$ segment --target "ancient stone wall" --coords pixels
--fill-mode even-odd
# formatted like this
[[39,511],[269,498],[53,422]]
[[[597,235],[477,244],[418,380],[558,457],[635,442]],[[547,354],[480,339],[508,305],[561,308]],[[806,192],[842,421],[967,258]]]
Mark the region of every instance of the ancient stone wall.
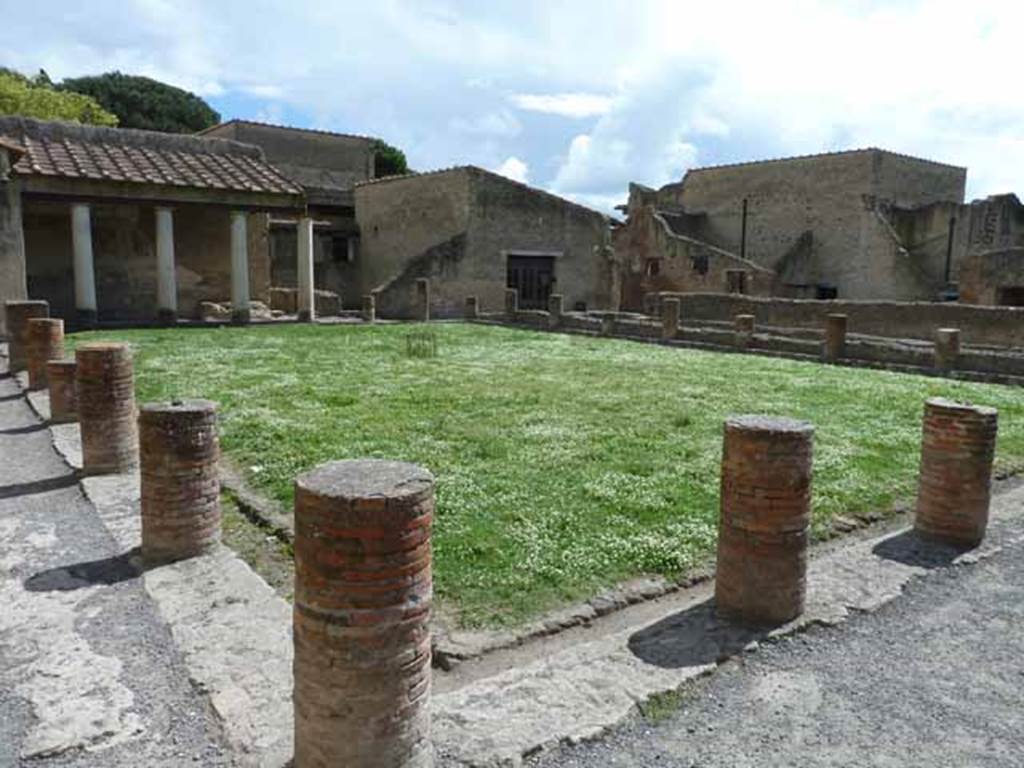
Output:
[[[11,161],[7,151],[0,147],[0,306],[7,301],[27,298],[26,287],[24,245],[22,230],[22,209],[19,183],[10,174]],[[3,315],[0,312],[0,338],[4,337],[7,332]]]
[[960,301],[968,304],[1024,306],[1024,247],[1018,247],[969,255],[960,267],[959,278]]
[[[314,232],[314,284],[317,289],[335,292],[341,296],[346,307],[358,307],[361,300],[358,285],[358,229],[353,218],[317,214]],[[271,222],[269,233],[271,284],[276,287],[297,288],[297,231],[295,220],[275,219]]]

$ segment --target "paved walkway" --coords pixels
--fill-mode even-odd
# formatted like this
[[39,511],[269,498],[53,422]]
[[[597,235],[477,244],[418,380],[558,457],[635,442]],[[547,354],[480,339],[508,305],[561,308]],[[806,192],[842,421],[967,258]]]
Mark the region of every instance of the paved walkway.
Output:
[[0,564],[0,766],[167,766],[228,764],[219,727],[205,696],[193,689],[168,630],[144,592],[129,553],[121,552],[81,490],[74,474],[54,451],[49,431],[33,414],[5,366],[0,369]]

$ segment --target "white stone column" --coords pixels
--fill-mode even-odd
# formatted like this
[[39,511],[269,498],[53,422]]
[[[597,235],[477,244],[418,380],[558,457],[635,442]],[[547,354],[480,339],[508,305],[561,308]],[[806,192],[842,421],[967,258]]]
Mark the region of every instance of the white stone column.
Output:
[[313,221],[311,217],[301,217],[298,223],[297,273],[298,291],[298,317],[300,321],[314,321],[315,315],[313,237]]
[[79,322],[86,326],[95,325],[97,318],[97,304],[91,229],[90,207],[86,204],[73,204],[71,207],[72,219],[73,263],[75,302]]
[[233,321],[246,324],[250,319],[250,302],[248,258],[247,213],[243,211],[231,211],[231,294],[232,316]]
[[155,208],[156,225],[157,289],[158,318],[161,322],[173,325],[177,319],[177,294],[175,270],[173,223],[173,211],[169,208],[159,207]]

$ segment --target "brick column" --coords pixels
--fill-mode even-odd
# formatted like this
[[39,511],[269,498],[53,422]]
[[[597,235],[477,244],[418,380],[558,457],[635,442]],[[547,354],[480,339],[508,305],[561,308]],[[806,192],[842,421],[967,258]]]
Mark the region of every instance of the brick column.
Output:
[[416,290],[418,319],[423,322],[428,322],[430,319],[430,304],[431,300],[430,291],[430,284],[428,278],[420,278],[416,280]]
[[74,360],[63,359],[61,360],[50,360],[47,364],[47,376],[49,391],[51,423],[65,423],[77,421],[77,399],[75,379],[76,375],[76,364]]
[[465,308],[464,315],[466,319],[476,320],[479,316],[479,304],[477,296],[468,296],[465,301]]
[[681,303],[678,298],[663,298],[661,304],[662,334],[662,340],[671,340],[676,338],[679,330]]
[[956,368],[960,350],[960,330],[955,328],[938,328],[936,332],[935,340],[934,361],[935,368],[942,370],[951,370]]
[[412,464],[375,460],[330,462],[298,477],[295,486],[294,702],[295,706],[295,768],[318,766],[428,768],[433,762],[429,736],[431,563],[430,527],[435,508],[432,474]]
[[844,357],[848,319],[847,314],[827,314],[825,325],[824,359],[828,361],[835,361]]
[[84,469],[86,474],[98,474],[127,472],[138,466],[138,443],[132,358],[130,350],[126,344],[97,342],[78,345],[76,349],[76,383]]
[[993,408],[967,405],[940,398],[931,398],[925,404],[915,529],[921,534],[960,545],[975,546],[983,540],[988,520],[992,468],[998,425],[998,412]]
[[802,613],[804,605],[811,489],[813,426],[805,422],[766,416],[736,416],[726,420],[724,428],[718,551],[715,593],[718,614],[742,623],[776,625],[790,620]]
[[746,294],[747,290],[747,270],[739,269],[726,269],[726,288],[728,293],[733,294]]
[[362,297],[362,319],[368,323],[374,323],[376,319],[376,296],[372,294],[367,294]]
[[8,336],[8,345],[9,369],[12,374],[26,369],[28,361],[28,320],[38,318],[44,318],[49,316],[49,306],[47,301],[9,301],[5,302],[6,327]]
[[142,556],[147,563],[163,563],[192,557],[210,550],[219,542],[221,533],[220,487],[218,472],[219,447],[215,404],[203,399],[163,403],[148,403],[141,406],[138,420],[140,449]]
[[514,319],[518,311],[518,290],[511,288],[507,288],[505,291],[505,312],[509,319]]
[[28,321],[27,329],[29,390],[36,390],[47,388],[47,363],[51,360],[59,360],[65,356],[64,341],[64,327],[63,320],[52,318],[33,318]]
[[553,329],[558,327],[561,323],[561,319],[564,309],[564,300],[562,294],[550,294],[548,301],[548,327]]
[[748,347],[755,328],[755,319],[754,315],[746,314],[739,314],[734,316],[735,342],[738,347],[743,348]]
[[615,313],[607,313],[602,316],[600,322],[600,334],[603,336],[613,336],[615,331],[616,317]]

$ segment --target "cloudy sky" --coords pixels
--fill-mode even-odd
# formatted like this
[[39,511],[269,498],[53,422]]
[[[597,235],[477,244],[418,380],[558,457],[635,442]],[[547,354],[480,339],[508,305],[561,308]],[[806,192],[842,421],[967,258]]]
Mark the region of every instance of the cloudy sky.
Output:
[[90,0],[6,3],[0,34],[0,64],[30,73],[44,67],[54,79],[116,69],[157,78],[199,93],[224,115],[383,137],[404,150],[418,171],[472,162],[605,210],[624,199],[629,180],[656,186],[679,179],[687,167],[876,145],[969,167],[970,196],[1024,189],[1024,98],[1021,94],[1024,6],[1019,0],[938,0],[874,2],[867,0],[724,2],[569,0],[370,0],[351,2],[316,0]]

